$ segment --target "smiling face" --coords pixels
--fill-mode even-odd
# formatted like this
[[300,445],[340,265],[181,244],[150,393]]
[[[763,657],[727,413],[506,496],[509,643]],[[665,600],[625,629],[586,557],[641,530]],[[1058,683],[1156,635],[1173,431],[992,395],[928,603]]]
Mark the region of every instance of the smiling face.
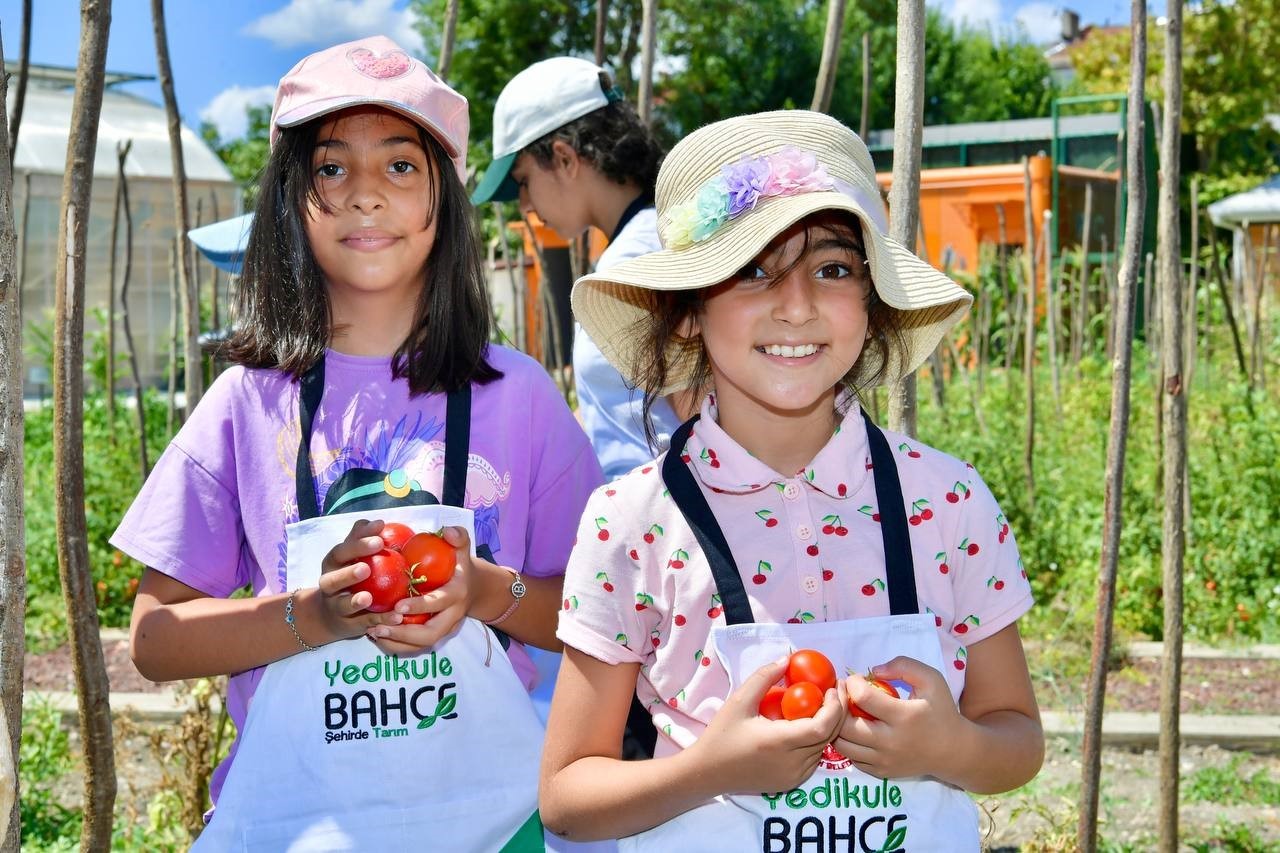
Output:
[[354,297],[378,295],[403,303],[411,313],[425,280],[426,263],[434,245],[439,194],[437,166],[422,145],[419,126],[396,114],[377,108],[359,108],[339,112],[321,125],[312,157],[315,197],[308,200],[304,215],[309,245],[323,274],[335,309]]
[[815,417],[831,421],[838,387],[862,352],[868,329],[867,307],[871,284],[859,235],[843,218],[822,214],[801,221],[777,237],[755,260],[734,277],[710,289],[699,313],[689,323],[691,331],[701,335],[714,385],[722,425],[757,423]]

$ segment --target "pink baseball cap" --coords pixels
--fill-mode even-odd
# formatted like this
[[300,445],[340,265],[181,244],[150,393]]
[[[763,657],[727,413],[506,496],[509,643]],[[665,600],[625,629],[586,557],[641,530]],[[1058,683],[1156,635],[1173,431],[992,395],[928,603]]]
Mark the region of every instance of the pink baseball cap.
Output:
[[296,64],[280,81],[272,113],[270,141],[274,146],[281,128],[292,127],[336,111],[359,105],[377,105],[396,112],[424,127],[444,148],[450,157],[461,180],[466,181],[465,167],[469,121],[468,100],[451,88],[432,71],[385,36],[374,36],[331,47],[308,56]]

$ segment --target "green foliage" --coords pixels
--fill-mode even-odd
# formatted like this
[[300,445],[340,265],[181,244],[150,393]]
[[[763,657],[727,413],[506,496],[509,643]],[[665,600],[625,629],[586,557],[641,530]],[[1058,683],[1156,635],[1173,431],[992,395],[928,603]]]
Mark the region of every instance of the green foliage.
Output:
[[56,786],[69,771],[72,760],[68,733],[60,727],[60,712],[48,703],[36,703],[23,711],[19,769],[23,849],[56,850],[75,850],[82,820],[81,811],[64,806],[57,797]]
[[247,212],[255,207],[258,177],[269,156],[270,107],[265,105],[249,105],[246,109],[248,120],[248,129],[243,137],[227,140],[221,139],[215,126],[209,123],[202,123],[200,130],[201,136],[225,164],[244,193],[244,205]]
[[[118,399],[114,429],[108,421],[105,400],[100,396],[86,398],[84,416],[85,507],[89,556],[98,598],[100,622],[106,626],[128,626],[133,596],[143,567],[109,546],[108,541],[142,483],[138,453],[136,416],[131,396]],[[27,577],[27,634],[29,644],[39,645],[60,642],[65,638],[65,613],[58,570],[55,503],[54,498],[53,415],[51,407],[28,412],[25,418],[24,474]],[[145,396],[149,459],[154,463],[170,437],[164,434],[166,403],[150,390]]]
[[1183,800],[1190,802],[1208,802],[1221,806],[1247,804],[1253,805],[1280,806],[1280,782],[1275,779],[1264,769],[1260,768],[1251,775],[1245,777],[1241,766],[1244,762],[1244,756],[1234,755],[1226,766],[1209,766],[1199,769],[1186,780],[1182,788]]
[[[1034,508],[1027,492],[1024,464],[1025,422],[1022,377],[991,369],[979,402],[983,425],[970,412],[964,378],[948,387],[950,414],[945,420],[929,400],[927,377],[920,380],[920,438],[971,461],[997,496],[1013,529],[1039,604],[1028,617],[1027,634],[1047,641],[1090,634],[1094,617],[1103,520],[1103,492],[1111,391],[1109,362],[1097,356],[1082,360],[1079,372],[1064,368],[1061,416],[1053,411],[1047,367],[1039,369]],[[1280,469],[1274,464],[1280,444],[1280,401],[1275,393],[1252,396],[1238,381],[1219,341],[1217,364],[1200,366],[1190,398],[1188,437],[1192,512],[1185,572],[1185,636],[1213,643],[1234,637],[1271,642],[1280,636],[1280,590],[1271,568],[1280,562],[1280,532],[1274,524],[1275,501],[1280,492]],[[1116,600],[1117,630],[1159,639],[1162,631],[1161,557],[1163,500],[1159,486],[1153,379],[1146,366],[1151,360],[1140,343],[1135,348]]]
[[[1183,41],[1183,131],[1194,138],[1201,170],[1218,177],[1266,173],[1280,157],[1280,133],[1266,121],[1266,116],[1280,110],[1280,68],[1272,58],[1280,54],[1280,0],[1207,0],[1185,11]],[[1123,92],[1127,89],[1131,37],[1128,29],[1092,34],[1071,53],[1076,75],[1069,93]],[[1145,91],[1149,100],[1163,100],[1164,30],[1149,21]]]

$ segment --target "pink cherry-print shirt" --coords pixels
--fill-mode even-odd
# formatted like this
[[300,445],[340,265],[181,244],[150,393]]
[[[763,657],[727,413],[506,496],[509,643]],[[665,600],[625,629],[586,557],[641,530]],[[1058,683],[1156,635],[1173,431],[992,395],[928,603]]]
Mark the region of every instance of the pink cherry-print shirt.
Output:
[[[730,679],[710,648],[711,627],[725,624],[714,580],[699,545],[661,480],[661,457],[596,490],[587,503],[566,573],[558,636],[566,644],[609,664],[640,663],[637,693],[662,734],[657,749],[660,755],[686,747],[698,738],[728,696]],[[708,396],[684,454],[733,551],[757,622],[832,621],[888,615],[884,551],[865,425],[857,403],[852,401],[838,429],[808,467],[790,477],[783,477],[734,442],[717,424],[714,397]],[[920,607],[935,617],[947,682],[956,701],[964,688],[966,648],[1010,625],[1033,605],[1030,587],[1011,530],[995,499],[972,466],[897,433],[885,432],[898,468],[908,520]]]

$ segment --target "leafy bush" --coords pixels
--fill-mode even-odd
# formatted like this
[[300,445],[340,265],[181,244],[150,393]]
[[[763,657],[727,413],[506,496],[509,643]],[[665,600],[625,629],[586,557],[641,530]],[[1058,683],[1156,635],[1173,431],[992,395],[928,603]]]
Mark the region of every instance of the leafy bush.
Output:
[[[114,427],[109,423],[105,400],[100,396],[85,399],[84,417],[85,506],[88,550],[98,601],[100,622],[105,626],[127,626],[141,566],[109,546],[108,541],[142,483],[138,449],[136,414],[130,396],[128,404],[122,396],[116,407]],[[61,642],[65,636],[65,614],[58,571],[52,409],[47,407],[27,413],[25,420],[25,531],[28,587],[27,594],[29,645]],[[166,404],[155,392],[144,394],[149,462],[153,464],[169,440],[165,432]]]

